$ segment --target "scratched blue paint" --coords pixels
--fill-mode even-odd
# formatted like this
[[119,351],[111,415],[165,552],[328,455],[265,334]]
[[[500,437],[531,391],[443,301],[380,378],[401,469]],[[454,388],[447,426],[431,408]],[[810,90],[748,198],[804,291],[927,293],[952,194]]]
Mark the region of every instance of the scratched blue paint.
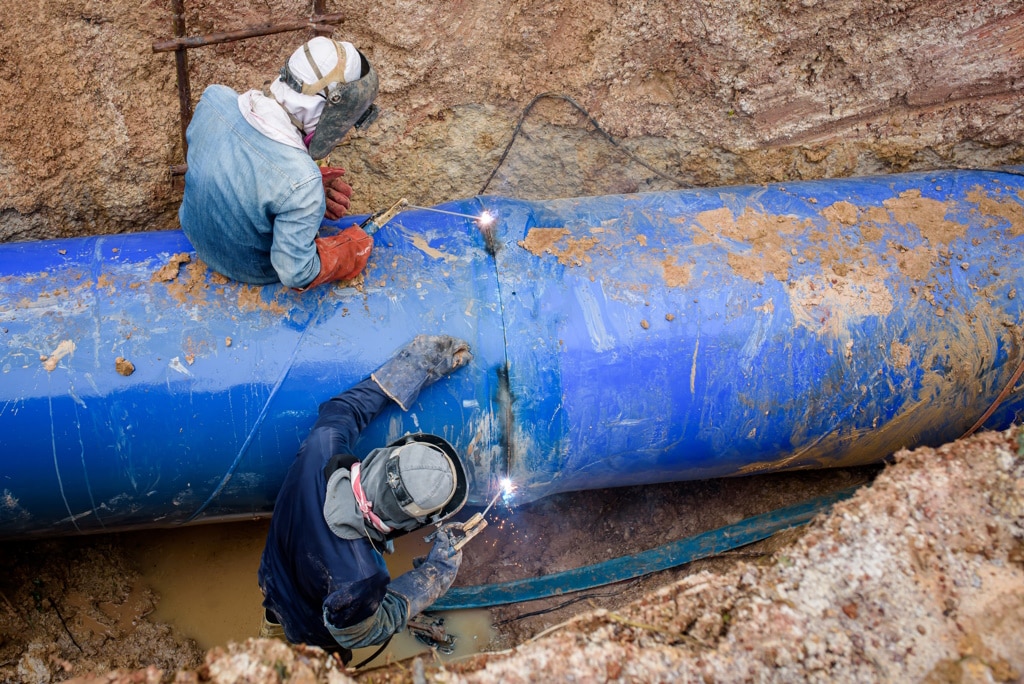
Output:
[[[987,409],[1022,360],[1020,292],[1024,293],[1024,184],[1016,174],[978,170],[532,202],[483,196],[440,205],[442,209],[475,215],[485,208],[500,218],[489,237],[464,218],[418,210],[401,213],[379,232],[363,285],[300,294],[280,287],[252,288],[219,280],[192,262],[167,281],[154,277],[177,254],[195,255],[181,232],[173,231],[0,245],[0,537],[74,533],[268,515],[284,472],[313,421],[318,403],[364,377],[416,333],[448,333],[469,339],[476,357],[468,368],[426,390],[408,414],[391,408],[360,440],[357,456],[408,431],[436,431],[468,456],[474,502],[482,502],[497,475],[511,474],[522,502],[563,491],[874,462],[903,446],[934,445],[956,438]],[[985,425],[997,429],[1014,420],[1024,400],[1013,392]],[[43,363],[67,339],[76,346],[49,371]],[[130,377],[114,371],[117,356],[136,365]]]

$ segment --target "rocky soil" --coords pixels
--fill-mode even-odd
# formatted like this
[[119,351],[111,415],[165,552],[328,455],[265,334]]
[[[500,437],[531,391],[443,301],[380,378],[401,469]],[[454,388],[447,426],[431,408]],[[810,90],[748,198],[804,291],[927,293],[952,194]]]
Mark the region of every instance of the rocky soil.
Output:
[[1024,665],[1024,433],[1013,428],[1003,433],[988,433],[942,447],[897,453],[897,463],[850,501],[837,505],[831,514],[816,521],[804,537],[759,563],[741,563],[725,573],[700,572],[617,610],[602,610],[582,615],[505,655],[485,657],[437,675],[440,681],[523,682],[542,680],[631,681],[1021,681]]
[[[391,205],[399,196],[424,206],[484,192],[542,198],[862,174],[957,166],[987,166],[1024,159],[1020,94],[1024,81],[1022,11],[1019,0],[788,0],[781,2],[698,0],[692,2],[491,0],[359,2],[328,0],[326,10],[345,15],[335,33],[363,48],[381,75],[381,117],[374,126],[338,147],[331,160],[349,170],[356,212],[371,212]],[[182,179],[170,170],[184,161],[173,52],[153,52],[153,44],[173,37],[170,0],[0,0],[0,26],[8,46],[0,54],[0,111],[6,124],[0,132],[0,240],[175,228]],[[287,33],[187,50],[192,102],[213,82],[245,91],[275,76],[285,58],[309,32]],[[309,16],[311,3],[294,0],[184,0],[187,35],[195,36]],[[507,156],[491,179],[522,115],[526,118]],[[616,143],[595,131],[595,121]]]
[[[381,116],[375,126],[340,145],[331,161],[348,169],[357,213],[376,211],[402,196],[421,206],[480,193],[544,198],[1015,163],[1024,161],[1021,91],[1024,87],[1024,8],[1018,0],[784,0],[780,2],[697,0],[693,2],[481,0],[328,2],[327,11],[345,14],[336,34],[363,48],[382,76]],[[573,678],[586,681],[1020,681],[1024,674],[1024,468],[1019,433],[1015,429],[900,455],[871,485],[808,528],[714,561],[699,562],[571,605],[545,604],[496,609],[495,621],[505,621],[498,653],[442,667],[423,659],[357,676],[315,651],[257,639],[204,652],[172,629],[147,618],[158,598],[143,587],[115,537],[4,544],[0,553],[0,680],[29,682],[286,681],[530,681]],[[172,34],[170,1],[0,0],[0,113],[0,241],[175,228],[182,181],[171,169],[184,161],[173,55],[151,47]],[[872,469],[690,484],[556,498],[520,511],[522,525],[546,544],[489,545],[468,559],[459,582],[500,581],[513,573],[561,570],[582,557],[642,549],[874,476]],[[188,51],[192,102],[212,82],[247,90],[273,76],[303,34],[287,33]],[[308,1],[184,0],[189,36],[309,15]]]

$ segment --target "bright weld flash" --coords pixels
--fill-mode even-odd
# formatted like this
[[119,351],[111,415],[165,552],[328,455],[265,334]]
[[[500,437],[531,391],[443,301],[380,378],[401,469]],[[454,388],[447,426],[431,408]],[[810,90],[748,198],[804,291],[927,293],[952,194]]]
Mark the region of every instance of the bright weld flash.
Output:
[[463,213],[409,204],[405,206],[410,209],[416,209],[443,214],[471,219],[480,227],[484,227],[494,222],[496,217],[486,210],[482,211],[479,215],[475,216]]
[[486,227],[490,225],[495,221],[495,217],[488,211],[484,210],[479,216],[476,220],[479,227]]
[[499,484],[502,494],[503,501],[507,504],[514,494],[515,490],[515,486],[510,478],[502,478]]

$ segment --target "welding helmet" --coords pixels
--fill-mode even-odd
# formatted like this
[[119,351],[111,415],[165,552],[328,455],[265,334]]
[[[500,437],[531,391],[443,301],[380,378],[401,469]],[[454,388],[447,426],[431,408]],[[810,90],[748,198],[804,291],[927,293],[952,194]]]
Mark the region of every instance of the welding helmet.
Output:
[[339,537],[368,536],[384,540],[390,540],[429,525],[439,524],[459,511],[466,503],[468,496],[468,480],[464,466],[452,445],[437,435],[418,433],[407,435],[383,448],[374,449],[358,465],[358,471],[345,470],[332,474],[328,483],[324,514],[329,526]]
[[317,37],[307,42],[293,53],[280,72],[280,80],[293,90],[303,95],[324,98],[324,105],[308,144],[309,153],[313,159],[322,159],[328,155],[353,126],[363,129],[376,119],[379,109],[373,104],[378,92],[378,75],[364,55],[350,44],[323,37]]

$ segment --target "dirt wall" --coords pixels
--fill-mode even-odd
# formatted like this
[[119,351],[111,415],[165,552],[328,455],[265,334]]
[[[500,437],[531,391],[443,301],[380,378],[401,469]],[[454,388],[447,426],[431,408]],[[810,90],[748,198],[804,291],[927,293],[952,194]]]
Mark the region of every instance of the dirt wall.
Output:
[[[955,166],[985,166],[1022,160],[1020,94],[1024,84],[1024,9],[1018,0],[867,0],[761,2],[543,2],[539,0],[445,0],[431,4],[404,0],[383,3],[327,2],[327,11],[345,15],[335,34],[363,48],[381,75],[381,118],[364,134],[352,135],[331,158],[350,170],[356,212],[375,211],[403,196],[425,206],[482,192],[526,107],[541,93],[560,93],[571,98],[622,146],[612,145],[568,100],[546,97],[537,101],[486,193],[539,198],[860,174]],[[8,240],[174,228],[183,181],[169,170],[183,159],[173,53],[153,51],[153,44],[173,36],[170,0],[133,3],[116,0],[0,0],[0,25],[7,44],[0,58],[0,240]],[[211,82],[245,90],[273,77],[293,47],[312,33],[286,33],[187,51],[193,102]],[[198,35],[309,16],[311,3],[185,0],[187,34]],[[648,164],[656,173],[627,156],[627,150]]]

